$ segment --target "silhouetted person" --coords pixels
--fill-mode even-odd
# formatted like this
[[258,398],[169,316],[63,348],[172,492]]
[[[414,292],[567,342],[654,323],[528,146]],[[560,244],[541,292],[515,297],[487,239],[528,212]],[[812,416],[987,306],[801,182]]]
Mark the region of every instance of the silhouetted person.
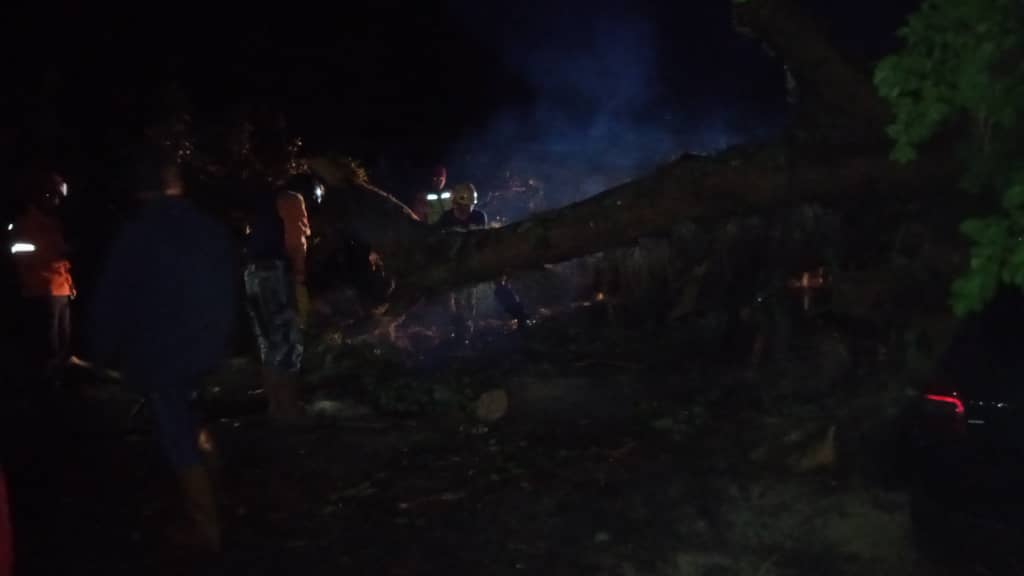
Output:
[[245,184],[249,204],[243,270],[247,309],[258,345],[262,369],[263,386],[267,396],[270,416],[278,422],[293,422],[302,416],[302,407],[298,400],[298,380],[303,353],[303,343],[292,260],[289,255],[286,228],[279,200],[289,197],[285,180],[288,173],[288,151],[282,140],[273,134],[266,134],[254,144],[254,153],[260,164],[260,169]]
[[[443,229],[465,231],[488,228],[487,215],[476,207],[478,198],[477,191],[472,184],[464,183],[455,186],[452,196],[452,207],[444,212],[436,224]],[[458,341],[466,341],[472,336],[473,330],[472,320],[476,312],[475,290],[472,286],[452,292],[450,302],[451,317],[453,330],[453,338]],[[494,297],[505,312],[516,320],[519,328],[525,327],[529,320],[521,301],[510,285],[507,276],[503,275],[494,285]]]
[[220,548],[220,522],[209,476],[203,465],[198,444],[199,426],[190,404],[203,374],[217,367],[225,357],[234,317],[234,284],[236,271],[232,244],[227,230],[184,197],[181,179],[175,161],[156,158],[142,165],[141,188],[145,203],[134,220],[128,223],[115,241],[96,290],[94,339],[96,358],[102,362],[119,365],[126,381],[144,393],[155,420],[161,445],[179,480],[199,545],[214,552]]
[[17,269],[20,286],[25,305],[22,309],[24,321],[23,335],[28,341],[28,376],[37,381],[42,380],[52,384],[59,383],[70,355],[71,320],[70,302],[76,294],[70,271],[71,266],[67,256],[68,250],[57,211],[66,189],[63,179],[54,173],[43,172],[35,175],[28,191],[28,206],[17,219],[10,232],[11,244],[9,248]]
[[447,171],[445,166],[439,165],[433,169],[430,188],[416,191],[411,208],[420,220],[430,224],[437,223],[445,211],[452,207],[452,191],[445,188],[447,177]]

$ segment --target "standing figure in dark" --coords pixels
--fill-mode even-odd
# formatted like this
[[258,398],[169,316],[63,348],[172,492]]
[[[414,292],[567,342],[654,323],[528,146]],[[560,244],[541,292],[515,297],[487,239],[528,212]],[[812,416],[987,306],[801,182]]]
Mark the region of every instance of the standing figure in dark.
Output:
[[126,225],[113,244],[97,286],[93,329],[95,358],[104,364],[119,366],[126,381],[144,393],[148,407],[155,418],[159,441],[179,480],[190,522],[190,540],[202,550],[219,551],[221,540],[219,516],[210,478],[200,454],[201,429],[191,405],[204,374],[217,368],[226,356],[235,314],[234,284],[237,272],[233,246],[228,230],[185,199],[182,181],[173,155],[154,152],[139,163],[139,191],[144,204],[135,218]]
[[420,220],[429,224],[435,224],[452,205],[452,191],[445,188],[447,177],[446,167],[442,165],[437,165],[432,172],[431,183],[429,188],[417,191],[413,199],[412,208],[414,212]]
[[[469,183],[456,185],[452,193],[452,207],[444,212],[438,221],[438,226],[443,229],[464,231],[487,228],[487,215],[483,211],[476,208],[478,197],[475,187]],[[466,287],[452,293],[450,303],[454,340],[461,342],[467,341],[472,336],[473,330],[472,319],[477,311],[474,287]],[[515,319],[519,328],[525,327],[529,321],[522,303],[510,285],[507,276],[503,275],[495,284],[494,295],[503,310]]]
[[[288,193],[285,181],[288,171],[288,153],[285,145],[270,136],[256,152],[262,167],[249,181],[245,192],[249,203],[243,274],[247,308],[253,332],[257,340],[262,368],[262,378],[271,418],[280,422],[293,422],[303,414],[298,399],[298,380],[303,353],[303,343],[296,291],[295,273],[286,241],[286,226],[283,218],[294,211],[282,215],[280,207],[290,203],[281,201]],[[300,218],[307,219],[303,208]]]
[[42,172],[35,175],[29,186],[27,207],[12,226],[10,251],[16,265],[22,295],[26,300],[24,333],[30,342],[28,358],[30,363],[29,376],[34,379],[40,379],[53,385],[59,382],[70,355],[71,322],[70,302],[76,295],[62,226],[57,211],[66,190],[66,184],[59,175],[49,172]]

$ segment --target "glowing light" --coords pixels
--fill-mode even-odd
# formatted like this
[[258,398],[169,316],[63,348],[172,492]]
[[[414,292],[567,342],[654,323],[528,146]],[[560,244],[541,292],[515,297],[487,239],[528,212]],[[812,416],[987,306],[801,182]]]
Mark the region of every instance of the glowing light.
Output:
[[59,188],[62,196],[67,197],[69,188],[66,182],[62,182]]
[[11,245],[10,249],[12,254],[25,253],[30,253],[36,250],[36,246],[30,243],[18,242]]
[[439,196],[436,194],[427,194],[426,199],[429,201],[435,201],[439,199]]
[[321,184],[317,184],[314,191],[315,197],[318,204],[322,203],[324,195],[324,188]]
[[7,227],[8,232],[9,231],[12,231],[14,227],[14,225],[13,223],[9,223]]
[[451,198],[452,195],[451,192],[443,192],[440,196],[441,199],[447,199]]
[[963,415],[965,411],[964,406],[961,400],[954,396],[927,394],[925,398],[936,402],[952,404],[957,415]]

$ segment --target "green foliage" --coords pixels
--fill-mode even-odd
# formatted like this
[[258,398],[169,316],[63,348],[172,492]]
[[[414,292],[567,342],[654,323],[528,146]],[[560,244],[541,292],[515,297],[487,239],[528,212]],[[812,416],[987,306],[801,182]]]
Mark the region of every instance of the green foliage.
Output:
[[919,148],[952,122],[966,121],[973,129],[963,143],[969,166],[962,185],[972,193],[1000,195],[999,212],[989,217],[964,221],[962,231],[972,244],[970,267],[954,284],[951,297],[954,309],[960,316],[982,308],[1002,282],[1024,287],[1024,224],[1024,151],[1017,137],[1024,108],[1024,5],[1018,0],[926,0],[899,33],[906,43],[903,50],[881,62],[875,73],[876,86],[892,108],[895,118],[887,130],[894,142],[892,158],[903,163],[916,159]]

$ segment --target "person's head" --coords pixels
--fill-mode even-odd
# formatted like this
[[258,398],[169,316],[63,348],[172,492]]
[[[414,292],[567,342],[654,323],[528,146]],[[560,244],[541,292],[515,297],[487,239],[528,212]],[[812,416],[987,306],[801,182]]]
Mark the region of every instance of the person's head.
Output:
[[184,186],[179,165],[175,162],[169,162],[160,167],[160,177],[162,185],[162,191],[165,196],[179,197],[184,195]]
[[455,186],[452,195],[452,208],[456,216],[462,219],[467,219],[476,205],[478,197],[475,187],[470,183],[463,183]]
[[446,183],[447,175],[446,167],[442,165],[436,165],[432,173],[432,188],[437,191],[443,190]]
[[290,163],[292,159],[287,140],[284,134],[275,130],[264,128],[266,129],[254,131],[252,135],[251,148],[252,156],[261,171],[265,176],[278,181],[287,177]]
[[301,195],[308,209],[314,208],[322,203],[324,199],[325,189],[322,183],[318,181],[315,177],[307,173],[291,175],[286,184],[286,188],[290,191],[295,192]]
[[137,163],[137,193],[141,199],[150,199],[161,196],[178,197],[184,195],[184,188],[182,176],[175,155],[171,152],[159,148],[144,153]]
[[39,170],[31,179],[29,185],[29,200],[32,205],[41,210],[52,210],[58,207],[67,194],[67,183],[58,173],[48,170]]

